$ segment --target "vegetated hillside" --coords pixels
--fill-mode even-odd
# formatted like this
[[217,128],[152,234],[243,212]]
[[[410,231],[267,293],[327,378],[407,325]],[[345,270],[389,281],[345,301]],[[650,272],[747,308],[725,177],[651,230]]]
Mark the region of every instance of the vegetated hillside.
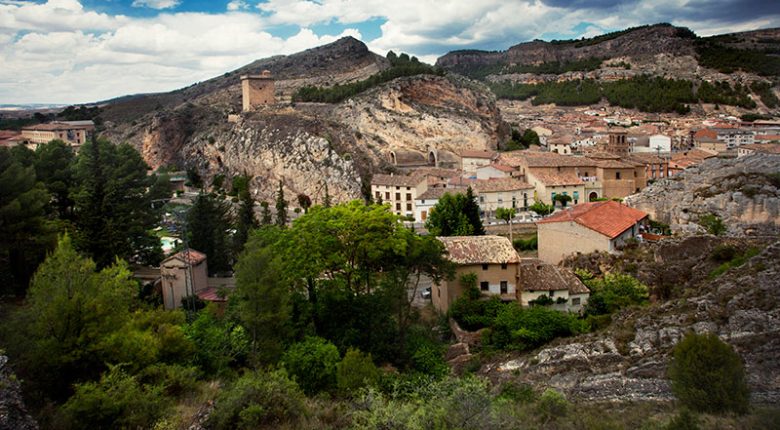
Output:
[[[251,185],[260,200],[271,200],[280,179],[288,192],[308,194],[317,204],[324,196],[324,183],[328,185],[329,194],[339,200],[356,198],[366,194],[367,184],[373,172],[388,170],[391,150],[401,152],[406,156],[424,161],[431,151],[444,162],[454,162],[454,154],[460,150],[493,148],[508,135],[508,126],[502,121],[493,96],[487,87],[457,76],[445,77],[430,74],[402,77],[377,85],[336,104],[289,102],[289,97],[300,88],[329,86],[365,80],[390,66],[387,60],[372,53],[358,40],[346,38],[331,44],[286,57],[261,60],[229,74],[171,93],[127,100],[105,108],[106,136],[115,141],[127,141],[137,147],[153,168],[170,165],[197,170],[207,180],[218,174],[228,176],[247,174],[255,177]],[[228,123],[227,115],[241,111],[240,74],[257,73],[268,68],[277,79],[277,104],[241,116],[238,122]]]
[[624,201],[629,205],[647,212],[652,219],[671,225],[672,232],[701,232],[704,217],[715,215],[721,219],[730,234],[747,235],[776,235],[780,233],[780,156],[759,154],[735,159],[712,158],[673,177],[657,181],[640,193],[627,197]]
[[631,273],[649,286],[656,302],[647,306],[628,308],[612,316],[612,322],[606,328],[573,338],[565,338],[527,354],[498,357],[483,365],[480,371],[495,380],[528,383],[538,386],[551,386],[583,401],[633,401],[673,399],[667,374],[672,348],[689,331],[714,333],[735,347],[745,362],[753,402],[775,404],[780,398],[779,366],[775,358],[780,351],[775,320],[780,316],[780,267],[776,264],[780,257],[780,242],[763,239],[740,239],[699,236],[682,239],[672,239],[627,250],[620,256],[601,254],[581,255],[564,262],[565,266],[589,269],[597,274],[614,271]]

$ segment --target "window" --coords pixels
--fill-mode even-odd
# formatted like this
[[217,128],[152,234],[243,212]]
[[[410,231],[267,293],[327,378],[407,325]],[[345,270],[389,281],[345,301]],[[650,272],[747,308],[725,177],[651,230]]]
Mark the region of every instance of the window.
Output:
[[616,180],[620,180],[621,178],[621,172],[616,172],[615,174],[615,178]]
[[581,299],[579,298],[572,298],[572,305],[577,306],[581,304]]
[[489,291],[489,283],[485,281],[484,281],[480,283],[480,290],[485,292]]
[[401,200],[401,196],[400,198],[401,194],[400,193],[396,193],[395,195],[395,199],[397,200]]
[[553,297],[555,292],[556,291],[552,290],[550,291],[549,292],[549,296],[552,297]]
[[406,200],[412,200],[412,196],[411,193],[407,193],[406,196]]
[[390,192],[386,192],[385,195],[385,200],[390,200]]
[[427,211],[422,211],[421,213],[421,217],[422,221],[425,221],[427,218]]
[[557,193],[553,192],[551,194],[551,199],[554,203],[556,195],[556,194]]
[[488,264],[484,263],[482,265],[482,269],[483,271],[488,270]]
[[502,269],[505,270],[507,269],[507,263],[502,263],[501,266]]
[[401,210],[401,203],[396,203],[396,210],[399,211]]
[[479,198],[479,202],[482,203],[484,203],[484,196],[480,196]]
[[381,198],[381,194],[378,190],[376,193],[375,191],[375,195],[376,199],[380,199]]
[[500,293],[503,294],[507,294],[508,290],[508,282],[506,281],[501,281],[500,284]]
[[395,186],[396,190],[400,190],[400,186],[396,186],[396,188]]
[[412,205],[411,203],[407,203],[406,207],[407,209],[407,211],[411,211],[412,209]]
[[406,190],[410,190],[410,187],[406,187]]

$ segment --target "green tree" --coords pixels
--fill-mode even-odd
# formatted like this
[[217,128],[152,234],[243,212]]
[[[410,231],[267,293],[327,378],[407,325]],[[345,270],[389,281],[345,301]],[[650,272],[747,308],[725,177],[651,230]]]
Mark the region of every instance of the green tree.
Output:
[[707,214],[699,217],[699,224],[704,227],[707,232],[714,235],[719,236],[723,234],[727,231],[727,228],[720,217],[714,214]]
[[187,214],[187,233],[189,237],[189,246],[194,249],[206,254],[208,259],[208,269],[210,274],[226,271],[230,269],[232,260],[229,232],[232,223],[229,204],[225,201],[212,194],[206,194],[201,192],[196,199]]
[[540,201],[536,201],[528,208],[532,211],[536,213],[541,216],[550,215],[554,210],[554,205],[548,205]]
[[230,299],[236,303],[236,313],[250,340],[250,353],[256,362],[274,364],[279,359],[291,337],[291,314],[290,291],[284,282],[285,274],[279,261],[279,255],[275,253],[273,248],[264,243],[261,235],[255,234],[247,243],[244,253],[240,256],[236,265],[236,292]]
[[211,374],[222,375],[232,367],[245,359],[249,349],[250,341],[243,326],[223,316],[218,315],[218,311],[212,304],[198,312],[195,320],[184,327],[185,336],[195,344],[195,353],[192,359],[204,372]]
[[25,369],[24,373],[30,384],[35,397],[51,396],[59,399],[66,393],[72,382],[96,376],[103,369],[104,341],[129,319],[131,303],[138,293],[138,286],[126,264],[120,261],[98,272],[93,261],[79,256],[73,247],[68,236],[63,236],[56,249],[41,265],[32,280],[27,298],[27,306],[19,310],[11,328],[15,337],[13,349],[17,349]]
[[261,212],[261,216],[260,225],[270,225],[272,222],[272,217],[269,203],[266,201],[262,201],[260,204],[262,209]]
[[50,197],[43,184],[37,181],[33,166],[24,167],[6,148],[0,148],[0,210],[0,278],[1,290],[18,293],[23,292],[36,266],[42,258],[50,238],[44,215]]
[[304,194],[298,194],[297,198],[299,205],[304,211],[304,213],[307,213],[312,204],[311,198],[308,196]]
[[437,236],[451,236],[484,235],[485,233],[479,214],[479,208],[470,186],[465,194],[454,194],[445,193],[431,210],[425,224],[430,234]]
[[54,140],[46,144],[39,145],[36,150],[35,170],[37,178],[44,183],[52,198],[52,204],[59,218],[72,219],[74,202],[70,195],[72,188],[76,185],[74,168],[75,162],[75,156],[71,146],[60,140]]
[[740,357],[731,346],[721,340],[714,334],[710,333],[701,335],[689,332],[674,348],[672,362],[669,368],[669,374],[672,384],[672,391],[682,404],[696,411],[712,413],[734,412],[742,415],[748,411],[750,394],[742,361]]
[[307,394],[312,395],[324,391],[331,391],[336,386],[336,369],[340,359],[338,349],[330,342],[320,337],[308,337],[303,341],[292,345],[284,354],[281,361],[283,366]]
[[276,224],[280,226],[286,226],[288,218],[287,210],[288,204],[284,196],[283,184],[280,179],[276,200]]
[[632,276],[627,274],[619,273],[606,273],[603,278],[592,278],[588,279],[591,275],[588,273],[579,272],[585,285],[592,291],[586,306],[586,312],[590,315],[599,315],[612,313],[622,308],[634,305],[641,305],[647,303],[649,298],[648,287]]
[[234,248],[237,254],[242,250],[249,237],[250,232],[258,227],[259,225],[254,212],[254,201],[247,187],[241,190],[239,197],[240,202],[236,222],[236,232],[234,238]]
[[329,194],[327,182],[324,186],[324,188],[323,207],[327,208],[331,207],[331,198]]
[[561,206],[565,208],[567,206],[568,202],[572,201],[572,200],[571,196],[564,194],[558,194],[553,198],[554,202],[560,203]]
[[162,258],[161,246],[158,238],[151,231],[159,222],[162,211],[153,208],[150,187],[156,178],[147,175],[147,166],[137,151],[128,144],[113,145],[108,140],[98,139],[83,144],[77,160],[76,167],[77,188],[74,195],[77,233],[73,238],[78,248],[89,254],[101,268],[109,265],[117,256],[128,261],[136,261],[146,264],[157,264]]
[[379,371],[373,362],[370,354],[363,354],[359,349],[349,348],[345,354],[343,359],[337,366],[337,385],[339,390],[344,393],[351,393],[366,386],[371,386],[376,384],[379,378]]
[[496,216],[497,218],[505,221],[508,224],[510,242],[514,243],[513,238],[512,224],[512,220],[515,216],[515,208],[496,208]]

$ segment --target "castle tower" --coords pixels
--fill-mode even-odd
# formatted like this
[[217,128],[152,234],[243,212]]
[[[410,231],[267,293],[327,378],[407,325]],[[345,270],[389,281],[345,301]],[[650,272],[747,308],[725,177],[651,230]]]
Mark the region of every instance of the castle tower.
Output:
[[269,70],[264,70],[261,75],[244,75],[240,76],[242,87],[243,112],[253,111],[255,106],[259,106],[273,104],[275,101],[275,87],[273,78]]
[[627,140],[627,133],[624,131],[613,131],[609,133],[609,138],[608,143],[601,148],[601,151],[617,155],[628,155],[630,146]]

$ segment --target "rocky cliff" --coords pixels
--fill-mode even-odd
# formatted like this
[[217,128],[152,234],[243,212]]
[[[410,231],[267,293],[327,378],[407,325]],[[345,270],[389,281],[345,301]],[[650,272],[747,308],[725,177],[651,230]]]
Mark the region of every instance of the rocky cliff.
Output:
[[711,158],[698,166],[687,169],[679,175],[656,182],[638,194],[627,197],[625,203],[648,213],[652,219],[669,224],[674,232],[685,233],[703,232],[703,228],[698,223],[701,217],[708,214],[714,214],[720,217],[729,229],[729,233],[742,235],[773,234],[780,232],[780,156],[759,154],[735,159]]
[[34,419],[28,413],[22,397],[20,383],[14,374],[8,366],[8,357],[0,355],[0,430],[37,430],[38,426]]
[[[424,75],[396,79],[336,104],[289,103],[290,92],[304,85],[326,86],[365,78],[387,66],[385,60],[370,52],[361,42],[348,38],[326,46],[290,56],[258,61],[239,70],[177,92],[121,101],[106,108],[107,136],[116,141],[126,141],[136,146],[152,168],[171,165],[196,169],[207,180],[218,174],[228,176],[247,174],[254,176],[252,185],[261,201],[271,199],[280,179],[289,193],[307,193],[317,202],[323,197],[325,182],[331,196],[339,200],[358,198],[374,172],[393,170],[391,154],[426,161],[429,156],[443,165],[456,162],[454,154],[464,149],[491,149],[508,136],[508,127],[502,120],[493,96],[485,86],[457,76],[447,77]],[[238,115],[228,123],[228,115],[240,112],[241,95],[238,75],[255,72],[269,68],[276,78],[278,104],[252,112]]]
[[[679,291],[671,299],[642,308],[628,309],[613,317],[613,323],[606,329],[571,339],[563,339],[532,353],[496,359],[482,367],[481,372],[496,380],[514,380],[540,386],[552,386],[582,400],[595,401],[673,400],[667,373],[671,352],[677,341],[689,331],[715,333],[734,347],[744,360],[754,402],[776,405],[780,398],[780,363],[775,359],[780,351],[777,323],[780,313],[780,242],[770,243],[760,254],[713,280],[706,275],[713,266],[711,255],[713,248],[728,240],[711,238],[690,238],[651,246],[648,260],[639,262],[639,272],[643,271],[644,265],[654,266],[649,272],[657,274],[684,261],[688,270],[688,287]],[[742,243],[736,246],[765,246],[761,243]]]

